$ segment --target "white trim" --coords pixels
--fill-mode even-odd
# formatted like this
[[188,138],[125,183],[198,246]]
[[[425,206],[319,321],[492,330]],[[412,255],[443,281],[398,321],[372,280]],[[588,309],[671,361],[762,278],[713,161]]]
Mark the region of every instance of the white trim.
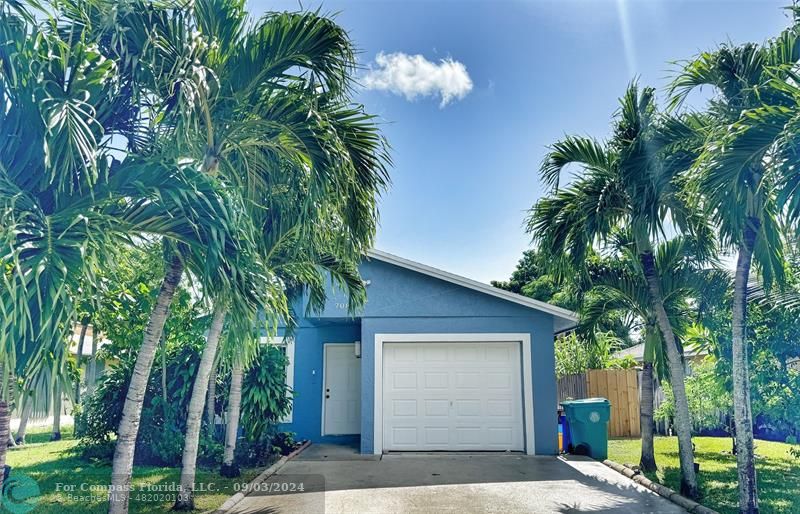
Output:
[[[277,336],[279,337],[260,337],[260,344],[268,344],[276,346],[285,346],[286,350],[287,363],[286,372],[286,384],[290,390],[289,395],[294,396],[294,374],[295,352],[295,341],[293,337]],[[291,404],[288,414],[281,419],[278,423],[293,423],[293,417],[294,399]]]
[[533,408],[532,365],[530,333],[423,333],[417,334],[405,333],[403,334],[375,334],[374,343],[374,401],[373,424],[373,454],[383,454],[383,345],[387,342],[406,342],[410,343],[431,342],[520,342],[522,351],[522,368],[523,410],[526,454],[535,455],[535,440]]
[[556,332],[570,329],[577,325],[578,319],[578,314],[572,311],[501,289],[492,286],[478,281],[457,275],[385,252],[373,249],[367,252],[367,257],[395,265],[417,272],[506,300],[553,315],[561,322],[556,322]]
[[320,435],[325,437],[325,407],[326,403],[325,398],[326,380],[327,358],[327,346],[332,343],[323,343],[323,360],[321,382],[321,418]]

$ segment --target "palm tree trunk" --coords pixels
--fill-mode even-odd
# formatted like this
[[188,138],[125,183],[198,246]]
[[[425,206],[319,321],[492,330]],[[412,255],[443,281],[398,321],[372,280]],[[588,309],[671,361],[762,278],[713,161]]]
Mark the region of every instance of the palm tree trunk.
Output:
[[242,365],[238,358],[235,357],[232,369],[228,409],[228,419],[226,428],[225,445],[221,474],[226,477],[235,477],[240,475],[240,471],[234,462],[234,453],[237,441],[238,427],[241,403],[241,390],[243,370]]
[[184,266],[180,256],[176,254],[170,260],[152,313],[145,331],[142,344],[139,350],[127,394],[119,427],[112,468],[111,487],[109,494],[109,514],[127,514],[134,454],[144,397],[157,346],[177,287],[181,278]]
[[218,360],[215,360],[209,380],[208,395],[206,402],[206,407],[207,425],[210,437],[214,437],[215,429],[215,412],[216,390],[216,384],[218,372]]
[[654,397],[653,366],[653,362],[644,362],[642,373],[640,413],[641,439],[641,455],[639,467],[643,471],[649,472],[657,470],[657,466],[654,453]]
[[96,359],[98,343],[101,337],[101,333],[95,327],[92,338],[91,353],[90,359],[88,363],[85,378],[87,394],[91,394],[95,388],[96,380],[97,359]]
[[[6,398],[8,398],[6,406],[9,411],[9,428],[7,432],[7,443],[6,447],[15,447],[16,443],[14,436],[10,427],[10,423],[12,414],[12,410],[10,405],[13,401],[15,407],[21,411],[21,393],[19,396],[20,398],[13,400],[13,391],[15,391],[16,380],[13,373],[9,373],[8,380],[6,386]],[[3,374],[4,366],[0,363],[0,378]],[[0,490],[2,489],[2,485],[0,482]],[[0,400],[4,397],[0,396]]]
[[53,425],[51,437],[51,441],[56,441],[61,440],[62,436],[60,431],[62,403],[62,393],[60,381],[57,381],[54,388],[53,417]]
[[[3,395],[1,387],[0,389],[0,441],[12,439],[10,430],[11,412],[9,408],[9,399],[13,390],[11,373],[9,373],[9,378]],[[4,472],[8,445],[0,444],[0,491],[3,491]],[[4,366],[0,363],[0,376],[4,376]]]
[[25,444],[26,427],[30,417],[32,409],[33,401],[31,398],[24,398],[24,392],[20,397],[25,400],[23,402],[24,404],[20,416],[20,422],[15,440],[17,445],[21,445]]
[[[78,344],[78,353],[76,361],[78,371],[80,371],[81,364],[84,360],[83,356],[84,354],[85,341],[88,328],[88,318],[84,318],[81,324],[81,327]],[[80,403],[80,380],[76,380],[75,387],[75,403],[76,405]],[[88,373],[88,367],[86,371]]]
[[670,375],[670,382],[675,402],[675,429],[678,439],[681,474],[681,483],[680,490],[683,495],[694,499],[699,497],[699,493],[694,465],[694,452],[691,439],[691,420],[685,386],[685,374],[683,361],[677,345],[677,341],[669,319],[663,303],[663,296],[660,281],[656,270],[655,261],[652,250],[639,255],[659,328],[664,339]]
[[205,347],[202,354],[193,388],[188,411],[184,450],[183,451],[180,489],[173,510],[194,510],[193,494],[200,434],[203,414],[209,380],[216,356],[217,348],[223,327],[226,314],[226,309],[223,302],[217,302],[215,308]]
[[167,376],[166,345],[166,339],[162,334],[161,369],[161,376],[162,398],[164,401],[164,405],[166,405],[168,401],[167,384]]
[[736,452],[739,488],[739,508],[741,513],[753,514],[759,512],[756,473],[754,457],[752,416],[750,395],[749,362],[746,335],[747,289],[753,253],[760,224],[760,219],[753,217],[748,217],[739,251],[735,275],[732,317],[732,354],[733,398]]
[[[10,418],[11,414],[8,402],[6,398],[0,398],[0,441],[8,440],[10,436]],[[2,490],[4,477],[4,472],[6,461],[7,445],[3,444],[0,444],[0,490]]]

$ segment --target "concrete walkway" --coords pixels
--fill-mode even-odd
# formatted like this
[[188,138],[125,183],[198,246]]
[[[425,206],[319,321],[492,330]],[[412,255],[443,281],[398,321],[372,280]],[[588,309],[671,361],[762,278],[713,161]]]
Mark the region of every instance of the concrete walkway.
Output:
[[433,513],[532,513],[552,512],[679,513],[684,510],[599,463],[586,458],[572,457],[568,460],[552,457],[534,457],[512,454],[391,454],[380,457],[358,458],[354,451],[312,445],[305,452],[286,464],[279,472],[263,482],[229,512],[239,514],[282,514]]

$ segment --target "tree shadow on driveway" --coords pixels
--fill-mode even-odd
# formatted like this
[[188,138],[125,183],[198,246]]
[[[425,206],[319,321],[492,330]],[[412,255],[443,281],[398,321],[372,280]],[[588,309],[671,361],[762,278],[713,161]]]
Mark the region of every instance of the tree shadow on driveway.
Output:
[[520,512],[623,512],[637,513],[656,512],[685,512],[680,508],[591,459],[579,457],[562,458],[550,457],[536,457],[514,454],[388,454],[377,460],[295,460],[288,463],[276,474],[256,486],[254,490],[229,512],[239,514],[268,514],[301,513],[306,514],[363,513],[430,513],[449,512],[462,514],[476,512],[511,513]]

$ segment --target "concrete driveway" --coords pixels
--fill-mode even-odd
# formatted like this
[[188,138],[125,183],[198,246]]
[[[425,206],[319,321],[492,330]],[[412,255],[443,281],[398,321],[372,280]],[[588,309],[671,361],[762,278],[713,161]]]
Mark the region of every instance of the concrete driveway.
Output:
[[444,513],[532,513],[553,512],[678,513],[684,510],[599,463],[586,458],[572,457],[568,460],[552,457],[535,457],[513,454],[392,454],[380,456],[360,456],[349,450],[314,445],[281,468],[278,473],[261,483],[229,512],[239,514],[271,514]]

